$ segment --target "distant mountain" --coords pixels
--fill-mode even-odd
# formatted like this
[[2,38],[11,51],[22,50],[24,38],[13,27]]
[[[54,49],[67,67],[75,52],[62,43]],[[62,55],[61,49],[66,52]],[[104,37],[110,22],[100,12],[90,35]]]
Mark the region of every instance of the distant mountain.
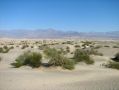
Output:
[[83,32],[69,31],[65,32],[53,29],[39,29],[35,30],[0,30],[0,38],[65,38],[70,37],[74,38],[72,37],[83,38],[108,38],[115,39],[119,39],[119,31],[105,32],[89,32],[85,33],[87,32]]

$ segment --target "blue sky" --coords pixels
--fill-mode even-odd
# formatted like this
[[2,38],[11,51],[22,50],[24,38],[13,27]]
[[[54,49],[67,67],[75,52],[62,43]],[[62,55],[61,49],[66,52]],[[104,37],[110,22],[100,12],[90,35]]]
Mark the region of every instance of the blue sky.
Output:
[[0,29],[42,29],[53,28],[59,30],[67,31],[69,30],[82,32],[99,31],[118,31],[119,29],[119,0],[0,0]]

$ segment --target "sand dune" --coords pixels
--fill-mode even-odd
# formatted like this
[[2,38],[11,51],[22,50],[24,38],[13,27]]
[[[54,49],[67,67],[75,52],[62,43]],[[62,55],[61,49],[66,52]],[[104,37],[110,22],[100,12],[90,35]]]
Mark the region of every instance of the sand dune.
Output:
[[[119,71],[117,70],[105,68],[100,65],[106,62],[111,58],[107,56],[93,56],[91,57],[95,60],[95,64],[93,65],[88,65],[90,66],[81,63],[77,64],[75,70],[70,71],[68,70],[63,70],[60,68],[47,68],[41,67],[37,69],[33,69],[27,66],[24,66],[20,68],[11,68],[13,67],[9,64],[13,62],[14,62],[15,58],[21,54],[24,50],[21,50],[20,48],[16,48],[5,54],[2,54],[1,52],[0,56],[2,57],[2,61],[0,63],[0,90],[119,90]],[[34,48],[35,52],[37,49],[35,50]],[[105,51],[104,53],[106,53]]]

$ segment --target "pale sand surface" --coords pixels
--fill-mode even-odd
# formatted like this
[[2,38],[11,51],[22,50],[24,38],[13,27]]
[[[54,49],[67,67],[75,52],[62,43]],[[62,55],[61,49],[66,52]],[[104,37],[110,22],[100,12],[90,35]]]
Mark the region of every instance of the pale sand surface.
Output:
[[[109,52],[104,50],[105,49],[100,49],[100,51],[105,51],[106,56],[92,56],[93,59],[94,57],[95,63],[96,64],[87,66],[87,65],[81,63],[76,65],[76,66],[75,70],[70,71],[66,70],[62,70],[61,68],[44,68],[42,67],[37,69],[33,69],[29,67],[13,68],[11,67],[10,63],[12,63],[15,59],[15,58],[21,54],[24,50],[18,49],[19,48],[11,50],[9,53],[4,54],[0,54],[1,58],[2,56],[2,60],[0,63],[0,90],[119,90],[119,71],[117,70],[105,68],[100,65],[101,64],[106,63],[110,58],[107,56],[113,56],[113,54],[109,53],[111,51],[115,53],[115,50],[109,49],[110,50]],[[118,51],[117,49],[116,51]]]

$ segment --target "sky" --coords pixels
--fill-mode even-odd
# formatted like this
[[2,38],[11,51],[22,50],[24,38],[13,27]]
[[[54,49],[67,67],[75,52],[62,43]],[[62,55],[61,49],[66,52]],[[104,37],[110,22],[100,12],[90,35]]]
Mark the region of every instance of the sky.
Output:
[[0,30],[6,30],[25,29],[34,29],[32,30],[39,29],[44,29],[51,28],[59,30],[67,31],[71,30],[70,31],[89,32],[95,32],[99,31],[103,32],[112,31],[119,31],[119,0],[0,0]]

